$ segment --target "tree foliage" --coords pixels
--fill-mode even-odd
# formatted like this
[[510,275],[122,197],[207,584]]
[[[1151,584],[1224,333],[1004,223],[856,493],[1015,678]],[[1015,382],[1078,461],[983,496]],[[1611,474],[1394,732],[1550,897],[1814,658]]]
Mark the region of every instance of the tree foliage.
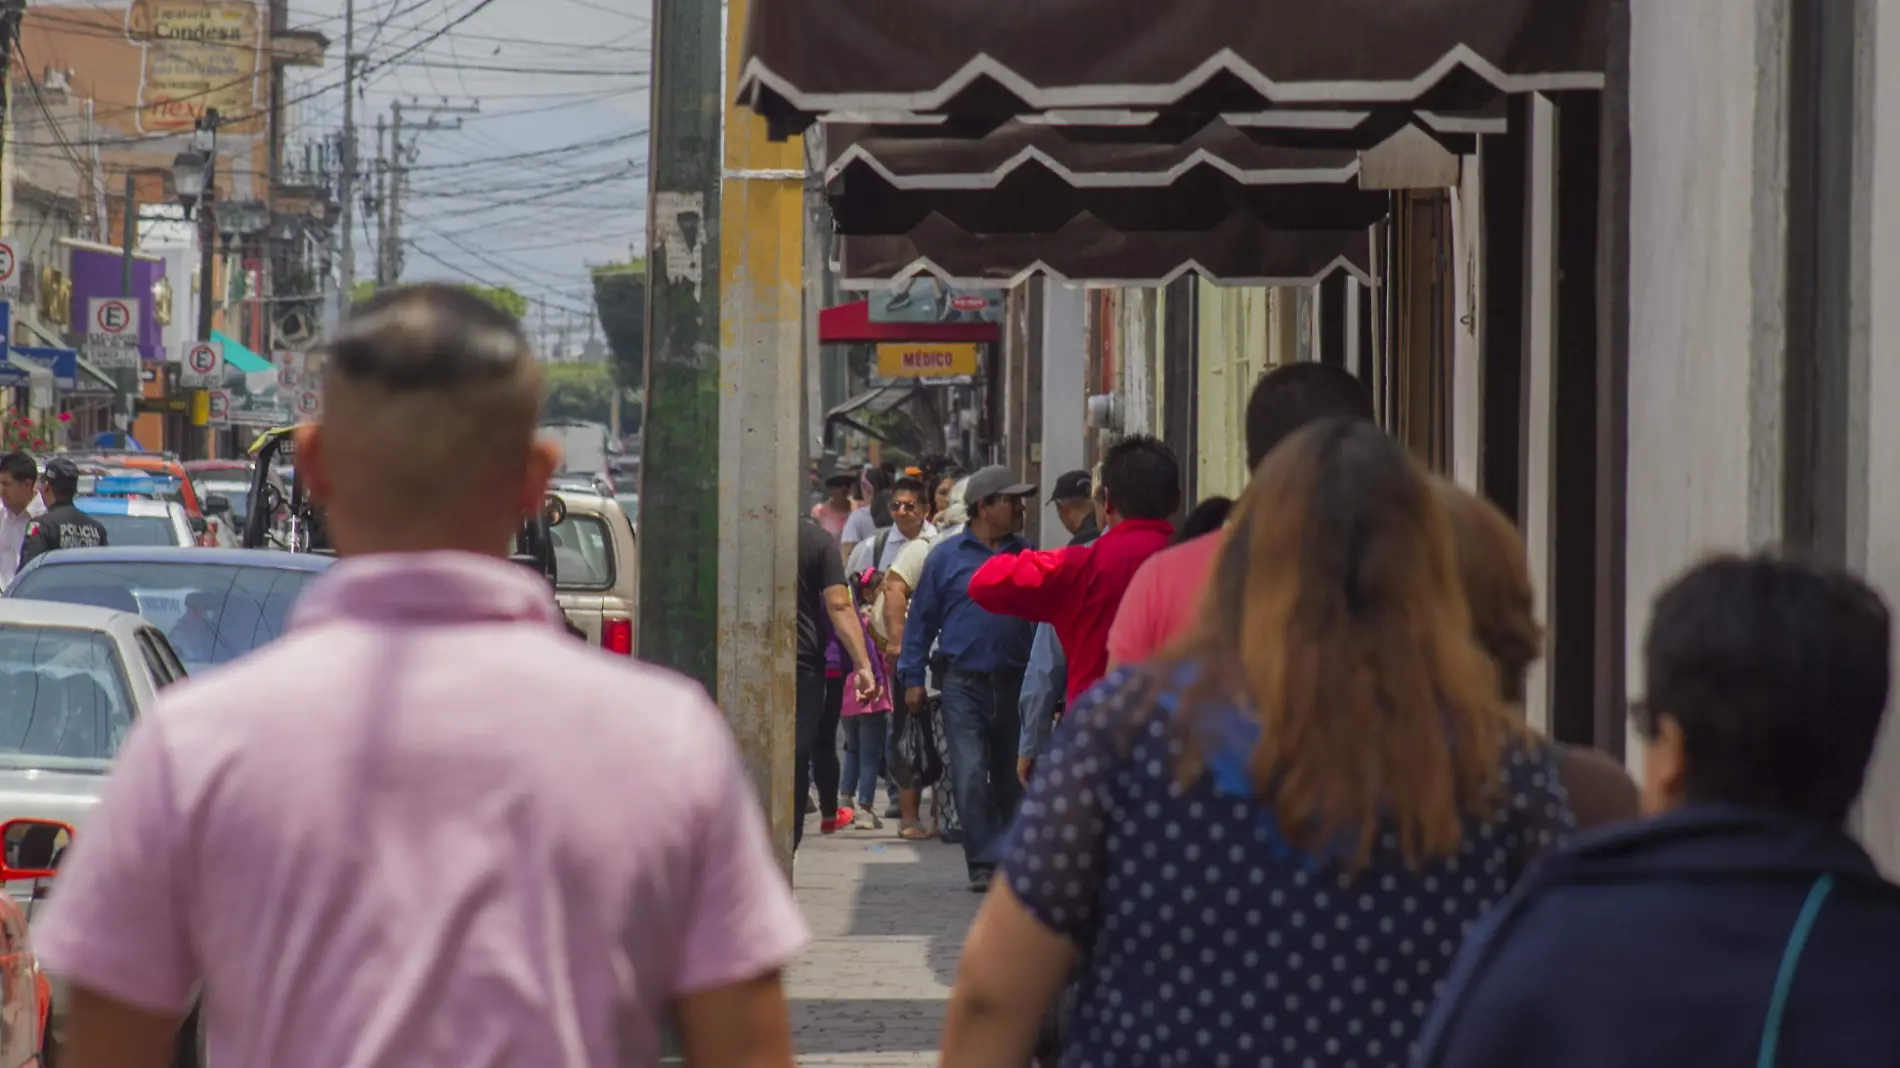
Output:
[[[494,287],[476,284],[463,284],[458,287],[479,297],[519,320],[526,316],[529,308],[529,300],[510,286]],[[372,298],[379,289],[373,280],[357,282],[353,287],[351,298],[353,303],[362,303]]]
[[610,371],[606,366],[598,364],[562,364],[548,364],[544,367],[546,390],[545,417],[554,419],[609,423],[616,390]]
[[595,307],[610,351],[616,380],[627,390],[643,390],[646,378],[646,278],[644,261],[593,268],[592,275]]

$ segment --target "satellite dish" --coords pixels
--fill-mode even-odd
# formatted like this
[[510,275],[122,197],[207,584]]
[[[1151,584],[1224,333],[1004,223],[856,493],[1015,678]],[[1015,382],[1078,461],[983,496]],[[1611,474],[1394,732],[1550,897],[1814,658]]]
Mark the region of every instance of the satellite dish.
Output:
[[292,308],[281,313],[277,318],[276,331],[280,348],[299,349],[305,347],[315,336],[315,325],[310,315],[298,309]]

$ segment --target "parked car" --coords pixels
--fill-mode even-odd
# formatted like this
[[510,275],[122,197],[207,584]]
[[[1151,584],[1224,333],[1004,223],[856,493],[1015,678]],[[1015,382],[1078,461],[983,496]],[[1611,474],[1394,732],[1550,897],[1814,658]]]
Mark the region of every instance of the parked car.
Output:
[[81,496],[74,502],[81,510],[101,523],[106,529],[107,544],[117,546],[157,546],[188,547],[198,545],[200,520],[194,521],[179,504],[173,501],[114,496]]
[[281,634],[290,607],[307,584],[335,562],[331,555],[254,550],[131,547],[109,544],[104,548],[53,551],[31,560],[6,589],[0,603],[27,599],[104,607],[137,614],[162,631],[188,669],[195,671],[243,656]]
[[632,654],[634,646],[634,623],[637,592],[637,560],[632,527],[615,499],[597,494],[556,490],[550,496],[560,504],[550,516],[549,534],[553,547],[556,599],[572,623],[586,635],[589,642],[618,653]]
[[[81,825],[101,795],[115,754],[134,721],[151,710],[161,689],[185,677],[186,669],[160,630],[139,615],[86,605],[0,599],[0,817],[6,864],[0,866],[0,880],[8,880],[5,907],[0,907],[0,935],[16,947],[25,941],[7,907],[28,918],[44,887],[35,878],[30,885],[11,881],[20,875],[5,869],[53,868],[70,829]],[[31,1029],[34,1051],[43,1054],[42,1064],[54,1064],[64,988],[34,975],[37,1024]],[[31,1063],[31,1059],[12,1056],[15,1039],[12,1027],[0,1027],[8,1065]],[[0,1004],[0,1017],[14,1009],[17,975],[5,971],[6,1001]],[[56,823],[18,839],[11,836],[17,820]]]
[[53,983],[40,967],[29,932],[35,909],[44,899],[48,883],[73,836],[72,826],[59,821],[17,818],[0,825],[0,895],[0,1065],[52,1068],[57,1064],[57,1044],[53,1039],[52,1019]]

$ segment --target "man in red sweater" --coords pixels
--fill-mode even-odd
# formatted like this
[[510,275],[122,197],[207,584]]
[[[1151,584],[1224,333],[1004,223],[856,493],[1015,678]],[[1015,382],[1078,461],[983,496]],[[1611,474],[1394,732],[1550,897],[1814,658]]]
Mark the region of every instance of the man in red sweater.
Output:
[[1168,545],[1174,532],[1168,518],[1180,508],[1179,462],[1165,445],[1150,437],[1130,437],[1113,446],[1102,459],[1101,480],[1106,530],[1090,545],[996,556],[979,568],[970,581],[969,597],[989,612],[1052,624],[1067,662],[1066,700],[1069,704],[1106,674],[1108,631],[1127,586],[1142,563]]

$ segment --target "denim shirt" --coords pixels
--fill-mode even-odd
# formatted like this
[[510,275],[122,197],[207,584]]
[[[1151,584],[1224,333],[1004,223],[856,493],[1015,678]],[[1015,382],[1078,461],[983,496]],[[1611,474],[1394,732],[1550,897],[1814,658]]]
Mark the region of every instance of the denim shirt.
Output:
[[993,614],[976,605],[968,593],[971,576],[996,553],[1019,553],[1028,547],[1020,538],[1011,535],[994,551],[967,529],[938,543],[929,554],[911,598],[897,674],[906,687],[923,687],[933,640],[953,669],[972,672],[1022,670],[1028,661],[1034,625],[1022,620]]
[[1038,624],[1019,702],[1021,723],[1018,754],[1020,758],[1034,759],[1040,756],[1053,727],[1056,710],[1061,704],[1066,687],[1067,665],[1061,645],[1052,624]]

